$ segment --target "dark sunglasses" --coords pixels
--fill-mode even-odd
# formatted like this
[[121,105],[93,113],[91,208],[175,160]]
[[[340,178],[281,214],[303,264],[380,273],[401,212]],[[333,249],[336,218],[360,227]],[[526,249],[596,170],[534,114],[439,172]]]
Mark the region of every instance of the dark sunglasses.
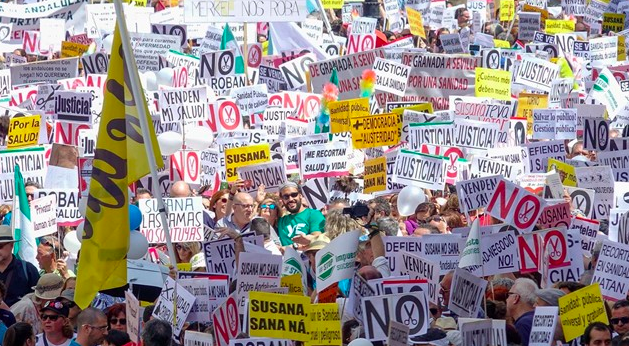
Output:
[[113,318],[110,320],[110,324],[115,325],[117,324],[126,325],[127,321],[126,318],[122,318],[118,319],[117,318]]
[[297,198],[299,195],[298,191],[293,193],[281,195],[282,199],[287,200],[291,198]]
[[437,215],[431,217],[427,220],[428,222],[433,221],[438,222],[445,221],[441,216]]
[[31,197],[29,198],[34,199],[34,194],[30,193],[26,193],[27,198]]
[[263,209],[268,209],[273,210],[275,209],[275,205],[273,204],[267,204],[265,205],[260,205],[260,208]]
[[58,315],[52,315],[42,314],[40,317],[41,320],[43,321],[47,320],[56,321],[58,320],[60,316]]
[[228,199],[226,198],[222,198],[219,200],[223,203],[227,203],[228,201]]
[[629,317],[622,317],[620,318],[611,318],[610,321],[612,325],[616,325],[620,323],[621,322],[624,324],[628,324],[629,322]]
[[436,308],[431,308],[429,309],[431,314],[432,315],[436,315],[438,313],[438,309]]

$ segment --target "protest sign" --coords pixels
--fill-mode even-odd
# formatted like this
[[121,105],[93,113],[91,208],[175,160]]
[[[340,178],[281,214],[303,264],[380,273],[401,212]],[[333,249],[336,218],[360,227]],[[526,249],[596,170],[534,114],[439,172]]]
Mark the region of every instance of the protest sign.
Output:
[[604,240],[591,283],[599,283],[602,296],[606,299],[614,301],[624,299],[629,291],[629,287],[627,284],[627,278],[629,278],[629,259],[626,254],[629,254],[629,245],[616,242],[609,240]]
[[232,293],[212,314],[212,319],[214,327],[214,336],[220,346],[228,346],[231,340],[236,338],[241,329],[240,326],[241,325],[238,311],[238,308],[235,297],[235,293]]
[[452,287],[450,291],[450,297],[448,307],[449,310],[461,317],[476,317],[478,312],[481,307],[481,303],[484,296],[485,289],[488,282],[471,274],[465,270],[460,268],[456,268],[452,280]]
[[175,122],[179,123],[183,121],[202,121],[208,118],[207,109],[208,111],[207,102],[206,87],[193,87],[195,88],[173,89],[164,89],[159,91],[159,104],[161,112],[160,119],[161,123],[171,123]]
[[463,342],[467,345],[498,345],[498,343],[492,340],[493,336],[493,327],[491,319],[484,319],[464,323],[460,323],[460,327],[461,335]]
[[480,243],[481,249],[481,254],[483,261],[483,275],[492,275],[516,272],[519,270],[518,261],[518,246],[516,243],[516,237],[513,231],[510,230],[502,232],[484,235]]
[[237,168],[238,176],[245,181],[245,185],[242,191],[252,194],[256,193],[260,185],[264,185],[265,191],[269,193],[278,192],[280,186],[286,181],[286,177],[283,161],[271,161],[271,162]]
[[184,338],[184,346],[211,346],[215,345],[214,340],[211,334],[201,332],[197,332],[190,330],[186,330]]
[[92,113],[91,109],[92,105],[92,97],[91,93],[84,93],[72,91],[57,91],[55,94],[55,108],[54,108],[57,120],[63,122],[83,123],[90,124],[92,123]]
[[[225,274],[232,275],[236,268],[235,243],[233,239],[229,238],[225,238],[202,243],[207,263],[208,271]],[[263,245],[263,239],[254,235],[255,234],[250,232],[248,233],[244,233],[242,237],[244,241],[247,241],[259,246]],[[210,261],[213,257],[214,261]]]
[[406,275],[401,262],[401,257],[397,256],[402,250],[411,253],[420,253],[422,248],[422,243],[421,239],[413,237],[385,236],[383,240],[385,247],[386,258],[388,259],[391,272],[394,276]]
[[516,76],[515,83],[521,84],[543,91],[550,92],[550,86],[552,81],[559,77],[559,66],[541,59],[530,57],[524,57],[521,63]]
[[229,340],[229,346],[290,346],[292,343],[292,341],[287,339],[265,338],[245,338],[243,339]]
[[373,65],[373,71],[376,72],[376,78],[375,89],[394,94],[400,96],[404,96],[405,94],[407,83],[410,72],[410,67],[404,65],[389,61],[377,57]]
[[[407,128],[407,135],[404,141],[408,142],[408,148],[417,151],[421,151],[425,144],[430,144],[438,146],[448,146],[454,143],[455,133],[455,129],[454,122],[439,122],[413,123],[416,119],[411,111],[405,111],[404,116],[404,122],[411,122]],[[421,113],[420,117],[423,117],[423,113]],[[434,154],[430,152],[426,154]],[[403,127],[403,133],[405,132]]]
[[93,74],[102,74],[107,73],[109,64],[109,59],[107,54],[101,52],[97,52],[92,54],[81,56],[81,62],[83,67],[86,75]]
[[308,53],[299,57],[281,64],[279,68],[287,84],[289,90],[294,90],[301,87],[306,84],[306,72],[309,68],[309,65],[317,60],[315,54],[311,53]]
[[508,101],[511,100],[511,72],[507,71],[477,67],[475,73],[476,74],[475,81],[475,97],[488,97],[500,100],[504,100]]
[[285,295],[251,291],[249,294],[249,333],[251,336],[264,337],[268,337],[301,341],[310,341],[311,336],[308,332],[308,316],[310,313],[310,298],[308,297]]
[[566,202],[564,203],[559,203],[545,206],[537,222],[537,224],[539,229],[544,229],[558,227],[564,227],[569,228],[571,224],[572,216],[570,211],[571,209],[570,203]]
[[397,154],[393,174],[393,182],[408,185],[412,185],[423,188],[441,190],[445,184],[444,171],[444,158],[439,156],[425,155],[417,152],[406,150],[400,150]]
[[270,148],[268,144],[258,144],[256,145],[251,145],[243,147],[226,149],[225,152],[225,168],[228,182],[232,182],[237,180],[237,168],[270,161]]
[[492,216],[502,220],[506,223],[512,225],[522,232],[530,232],[535,225],[541,213],[544,206],[545,202],[537,196],[514,184],[505,180],[498,181],[498,183],[486,210]]
[[317,292],[321,292],[331,285],[344,279],[352,277],[354,270],[354,261],[356,254],[360,233],[356,231],[351,231],[343,234],[335,238],[325,247],[316,253],[315,259],[316,263],[316,268]]
[[249,116],[254,115],[252,114],[263,112],[266,108],[268,104],[268,93],[266,85],[262,84],[263,85],[255,85],[232,89],[230,92],[230,97],[234,99],[239,108],[242,115]]
[[359,115],[352,113],[350,120],[350,125],[352,136],[352,143],[354,148],[359,149],[384,146],[384,145],[391,146],[396,145],[399,141],[399,116],[393,113],[389,113],[374,115]]
[[34,236],[40,237],[55,233],[57,232],[57,212],[56,207],[57,203],[55,195],[49,195],[34,200],[30,202],[31,216],[31,222],[33,226]]
[[268,22],[300,22],[304,20],[308,12],[305,3],[292,2],[287,0],[279,0],[272,3],[268,2],[263,3],[251,0],[235,0],[229,7],[221,8],[220,4],[212,0],[194,0],[184,3],[184,23],[220,23],[227,22],[232,23],[236,22],[255,23],[259,22],[260,18],[264,18]]
[[459,182],[455,185],[459,199],[459,205],[461,212],[468,212],[482,207],[486,207],[489,203],[491,196],[495,190],[500,180],[500,176],[481,177],[481,178],[467,180]]
[[424,234],[422,238],[421,256],[428,260],[439,264],[440,268],[440,275],[444,275],[450,271],[458,267],[460,252],[460,247],[464,242],[464,241],[459,234],[444,234],[440,235],[434,234]]
[[[171,278],[167,277],[159,297],[152,315],[154,318],[166,321],[174,321],[173,332],[175,336],[179,335],[183,327],[188,315],[192,308],[196,299],[194,296]],[[177,285],[176,290],[176,305],[175,302],[175,285]],[[176,306],[176,314],[174,310]]]
[[430,261],[406,251],[402,251],[397,253],[396,254],[396,259],[400,258],[403,265],[402,269],[412,279],[424,279],[428,281],[428,295],[427,297],[431,303],[438,304],[439,294],[438,287],[440,271],[438,264]]
[[258,72],[259,84],[266,84],[269,93],[276,93],[287,89],[287,85],[281,70],[268,66],[260,65]]
[[50,60],[10,66],[11,74],[11,81],[14,86],[19,85],[39,83],[45,83],[56,84],[59,79],[73,78],[78,76],[78,57],[64,59]]
[[546,141],[533,143],[529,143],[521,145],[522,149],[521,154],[524,164],[526,173],[544,173],[548,171],[548,159],[552,158],[564,162],[566,157],[565,144],[563,140],[556,140],[554,141]]
[[581,289],[565,295],[559,298],[559,314],[561,317],[561,323],[565,340],[569,341],[581,336],[589,324],[596,321],[608,324],[607,314],[604,305],[605,303],[601,296],[601,291],[598,283],[594,283]]
[[43,187],[47,169],[44,156],[45,152],[43,147],[36,147],[24,149],[0,151],[0,160],[3,168],[0,174],[0,200],[7,201],[12,200],[15,189],[14,182],[14,170],[16,164],[20,166],[20,169],[25,181],[35,181]]
[[[238,279],[237,296],[237,300],[239,311],[244,312],[245,306],[245,302],[248,292],[257,291],[261,291],[265,289],[280,287],[280,281],[282,270],[282,257],[269,254],[261,254],[245,252],[239,254],[238,268],[236,274]],[[265,336],[263,335],[251,335],[254,336]]]
[[575,109],[537,109],[533,111],[533,139],[573,139],[576,135],[577,117],[577,113]]
[[129,32],[130,38],[137,64],[138,70],[142,72],[147,71],[159,71],[159,56],[164,55],[170,50],[179,50],[181,46],[181,42],[179,36],[166,35],[147,33],[141,33]]
[[350,100],[330,102],[328,107],[330,114],[330,132],[336,134],[347,132],[350,132],[350,119],[353,118],[370,117],[369,106],[369,98],[359,98]]
[[371,193],[385,190],[386,188],[387,169],[386,168],[386,157],[380,157],[368,160],[365,161],[364,184],[364,192],[368,194]]
[[410,328],[402,323],[391,320],[389,323],[388,337],[387,344],[390,346],[403,346],[408,345],[409,342],[408,339]]
[[555,306],[537,306],[535,309],[531,331],[529,337],[529,346],[546,346],[552,343],[558,318],[559,307]]
[[513,181],[518,176],[523,173],[523,165],[520,163],[511,163],[497,159],[474,156],[472,162],[470,169],[470,178],[485,177],[497,175],[502,175],[505,179]]
[[[614,116],[624,108],[629,103],[629,99],[624,94],[621,90],[620,86],[612,72],[606,67],[601,70],[601,71],[594,83],[586,100],[586,102],[593,99],[604,105],[610,115]],[[590,59],[594,59],[591,52],[592,43],[590,43]],[[605,45],[603,42],[601,45]]]
[[420,291],[383,295],[368,297],[363,297],[362,301],[363,321],[363,326],[365,330],[365,338],[372,341],[386,340],[388,328],[390,321],[394,321],[402,323],[409,328],[409,336],[411,341],[418,336],[426,333],[429,321],[428,312],[428,304],[425,295]]
[[41,115],[31,115],[33,116],[15,117],[10,120],[7,139],[7,148],[11,149],[20,148],[24,148],[37,145],[40,137],[40,131]]
[[543,230],[531,233],[521,234],[518,237],[518,249],[520,264],[520,273],[526,273],[538,271],[541,272],[540,264],[542,259],[548,254],[548,262],[547,269],[553,269],[566,266],[570,263],[568,244],[566,232],[565,228],[555,228],[553,229]]
[[302,147],[300,159],[300,173],[303,179],[307,179],[327,177],[342,176],[349,174],[347,154],[348,149],[346,143],[341,141],[324,144],[312,145],[308,147]]
[[320,304],[312,304],[309,313],[309,331],[311,338],[305,345],[338,345],[342,344],[341,327],[341,319],[339,311],[339,306],[335,301],[334,303]]
[[539,31],[541,26],[540,19],[540,13],[523,12],[519,12],[519,37],[524,40],[532,40],[534,36],[535,31]]
[[127,322],[126,325],[127,331],[132,342],[139,342],[140,338],[140,306],[138,300],[133,293],[129,291],[125,291],[125,313]]
[[455,120],[455,133],[454,144],[460,147],[464,148],[468,151],[474,152],[483,151],[491,147],[495,147],[498,140],[498,133],[501,126],[497,123],[489,123],[480,121],[465,119],[457,117]]
[[83,217],[78,210],[79,194],[78,189],[38,189],[35,194],[34,198],[41,198],[47,196],[54,195],[56,200],[57,224],[60,226],[73,226],[79,223]]
[[[575,171],[577,178],[579,188],[591,189],[595,191],[594,198],[592,201],[591,206],[592,211],[591,218],[596,219],[608,219],[610,214],[609,211],[613,202],[614,181],[614,177],[612,169],[610,166],[597,166],[595,167],[576,167]],[[586,193],[580,193],[582,200],[589,195]]]
[[61,41],[61,58],[75,57],[79,57],[83,55],[88,50],[89,46],[77,43],[66,41]]
[[[168,211],[168,225],[170,233],[173,242],[181,242],[202,241],[204,233],[203,228],[203,205],[200,197],[189,197],[185,198],[168,198],[164,199],[164,203]],[[140,230],[145,236],[149,243],[161,243],[165,242],[165,236],[159,210],[156,199],[143,199],[138,201],[138,206],[142,214],[142,222],[140,226]]]

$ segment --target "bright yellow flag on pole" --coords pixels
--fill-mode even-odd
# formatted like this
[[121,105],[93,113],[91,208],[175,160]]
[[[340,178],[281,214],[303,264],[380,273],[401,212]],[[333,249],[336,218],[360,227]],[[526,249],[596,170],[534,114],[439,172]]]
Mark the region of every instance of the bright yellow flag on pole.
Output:
[[[120,30],[126,30],[125,23],[117,23],[115,29],[107,81],[104,90],[104,102],[93,164],[93,169],[89,192],[75,296],[75,301],[83,310],[91,303],[98,291],[120,287],[127,284],[127,262],[126,257],[129,245],[129,237],[128,186],[150,172],[144,141],[141,131],[138,107],[144,107],[147,123],[151,124],[146,99],[134,100],[132,95],[130,78],[140,81],[137,69],[127,70],[124,59]],[[149,131],[154,150],[155,161],[160,168],[163,164],[153,127]]]

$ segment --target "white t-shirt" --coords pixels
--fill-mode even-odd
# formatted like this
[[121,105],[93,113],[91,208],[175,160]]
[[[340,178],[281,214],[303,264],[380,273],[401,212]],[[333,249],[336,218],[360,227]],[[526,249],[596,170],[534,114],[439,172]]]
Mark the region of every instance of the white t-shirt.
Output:
[[64,342],[60,344],[55,344],[53,343],[49,340],[44,341],[44,338],[43,333],[37,335],[37,341],[35,346],[69,346],[72,341],[72,339],[68,339]]

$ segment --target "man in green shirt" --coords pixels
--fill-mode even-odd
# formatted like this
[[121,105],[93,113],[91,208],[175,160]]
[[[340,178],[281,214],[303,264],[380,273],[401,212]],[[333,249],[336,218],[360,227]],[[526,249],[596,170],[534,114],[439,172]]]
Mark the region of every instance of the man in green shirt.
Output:
[[320,211],[303,206],[301,201],[302,196],[300,187],[296,183],[288,182],[280,188],[280,197],[288,213],[280,218],[278,222],[278,233],[280,240],[282,246],[288,246],[293,244],[293,238],[299,235],[310,235],[315,236],[324,232],[325,218]]

